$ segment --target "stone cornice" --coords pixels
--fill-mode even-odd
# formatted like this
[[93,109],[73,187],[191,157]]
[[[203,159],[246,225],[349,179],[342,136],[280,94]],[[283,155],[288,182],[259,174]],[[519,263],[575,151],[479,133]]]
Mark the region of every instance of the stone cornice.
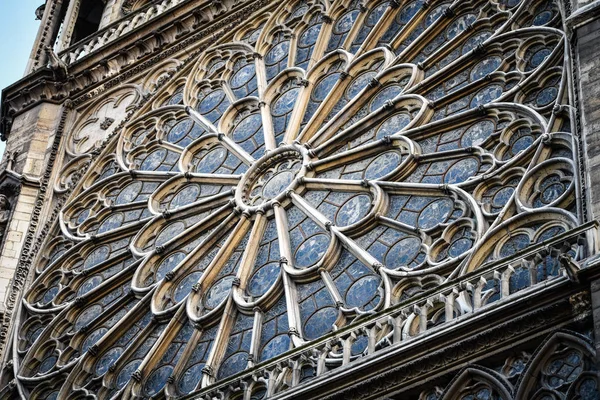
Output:
[[184,50],[215,33],[234,26],[254,12],[268,4],[268,0],[236,0],[231,2],[231,7],[226,10],[210,1],[187,0],[131,31],[123,34],[120,38],[107,44],[67,66],[67,73],[65,77],[57,70],[42,68],[25,77],[2,91],[0,118],[0,137],[6,141],[15,117],[42,102],[61,103],[68,99],[81,99],[86,100],[90,97],[81,96],[97,88],[94,95],[144,72],[159,62]]

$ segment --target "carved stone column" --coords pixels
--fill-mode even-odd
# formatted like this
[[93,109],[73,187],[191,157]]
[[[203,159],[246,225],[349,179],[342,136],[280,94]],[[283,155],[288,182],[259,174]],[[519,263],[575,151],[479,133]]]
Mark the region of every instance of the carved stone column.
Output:
[[39,29],[36,37],[35,44],[33,48],[26,68],[25,75],[26,75],[44,66],[47,60],[47,57],[44,49],[48,46],[53,47],[55,41],[60,28],[61,20],[60,16],[64,1],[65,0],[48,0],[45,6]]
[[69,47],[72,37],[74,29],[79,13],[80,6],[81,4],[81,0],[71,0],[69,3],[66,15],[64,20],[65,22],[58,46],[57,51],[59,52]]

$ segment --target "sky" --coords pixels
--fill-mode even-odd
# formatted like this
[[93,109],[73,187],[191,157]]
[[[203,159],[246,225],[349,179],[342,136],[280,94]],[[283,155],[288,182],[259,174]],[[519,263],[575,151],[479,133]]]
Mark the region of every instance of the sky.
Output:
[[[24,73],[28,58],[36,36],[40,21],[36,21],[34,12],[45,0],[0,0],[0,56],[2,60],[0,64],[0,90],[22,78]],[[5,143],[0,141],[0,156],[4,153]]]

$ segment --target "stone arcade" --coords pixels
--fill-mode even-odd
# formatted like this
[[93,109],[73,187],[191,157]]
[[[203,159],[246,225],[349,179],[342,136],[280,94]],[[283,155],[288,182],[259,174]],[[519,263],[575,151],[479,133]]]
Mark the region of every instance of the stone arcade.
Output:
[[600,251],[598,234],[600,213],[600,0],[48,0],[35,12],[41,23],[24,78],[2,91],[0,132],[7,145],[0,169],[0,293],[2,320],[0,331],[0,399],[166,399],[243,400],[282,399],[525,400],[600,399]]

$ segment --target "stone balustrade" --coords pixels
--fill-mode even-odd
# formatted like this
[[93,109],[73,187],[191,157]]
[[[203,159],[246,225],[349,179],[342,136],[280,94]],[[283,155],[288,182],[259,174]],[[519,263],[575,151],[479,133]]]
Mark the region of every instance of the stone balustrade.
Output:
[[[392,351],[452,325],[462,324],[496,307],[513,302],[519,296],[529,296],[576,279],[580,265],[573,258],[585,257],[585,249],[595,247],[597,228],[597,223],[589,223],[544,242],[534,245],[507,258],[490,262],[475,271],[450,280],[434,289],[422,292],[387,309],[348,325],[317,340],[305,344],[266,362],[254,365],[238,374],[207,387],[200,393],[196,393],[187,397],[197,399],[231,399],[246,389],[259,387],[270,396],[283,392],[333,371],[339,372],[356,364],[364,357]],[[204,371],[212,378],[216,371]]]
[[114,23],[99,31],[94,35],[88,37],[61,52],[59,55],[60,59],[69,65],[98,50],[104,46],[116,40],[158,16],[187,0],[163,0],[131,13],[126,17]]

